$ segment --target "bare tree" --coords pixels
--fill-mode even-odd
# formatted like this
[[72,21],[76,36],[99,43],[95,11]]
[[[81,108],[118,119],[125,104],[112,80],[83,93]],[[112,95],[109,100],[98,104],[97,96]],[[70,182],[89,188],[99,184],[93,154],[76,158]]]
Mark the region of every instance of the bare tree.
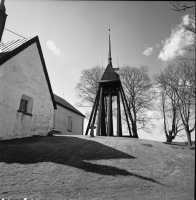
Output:
[[191,134],[195,129],[195,64],[194,59],[179,58],[174,61],[174,62],[169,64],[167,68],[162,73],[161,71],[162,80],[166,86],[171,88],[175,93],[177,97],[177,104],[180,115],[184,128],[186,132],[188,143],[188,145],[192,146],[191,138]]
[[138,137],[138,132],[137,134],[138,129],[144,129],[142,130],[149,132],[148,125],[153,125],[151,122],[150,118],[147,114],[147,110],[148,111],[151,109],[153,96],[152,95],[152,82],[149,76],[148,72],[149,70],[147,66],[140,66],[139,68],[130,66],[125,66],[120,69],[120,78],[125,92],[126,98],[128,102],[128,109],[130,110],[130,114],[132,131],[134,137]]
[[102,68],[98,65],[97,65],[92,68],[83,70],[80,78],[79,82],[76,87],[76,92],[77,96],[81,101],[76,104],[79,106],[85,106],[84,103],[87,103],[87,106],[92,106],[95,100],[96,94],[98,89],[99,81],[103,73],[103,72]]
[[179,132],[184,129],[182,126],[183,125],[181,121],[180,112],[178,105],[178,98],[176,94],[174,89],[170,86],[167,85],[165,80],[163,79],[165,78],[162,74],[158,74],[154,76],[154,77],[160,91],[159,94],[160,100],[161,98],[161,103],[160,110],[163,117],[163,127],[166,137],[166,142],[172,142],[173,138],[174,140],[178,133]]
[[179,92],[176,94],[183,94],[184,98],[191,101],[191,104],[194,104],[195,100],[196,89],[195,86],[195,65],[196,67],[195,59],[193,58],[188,57],[184,57],[178,56],[180,57],[176,58],[174,62],[170,63],[163,73],[162,72],[164,79],[165,83],[177,91]]
[[195,9],[195,4],[194,3],[196,2],[192,2],[188,1],[190,2],[182,1],[170,1],[170,4],[172,8],[172,10],[180,12],[180,11],[184,11],[188,9]]

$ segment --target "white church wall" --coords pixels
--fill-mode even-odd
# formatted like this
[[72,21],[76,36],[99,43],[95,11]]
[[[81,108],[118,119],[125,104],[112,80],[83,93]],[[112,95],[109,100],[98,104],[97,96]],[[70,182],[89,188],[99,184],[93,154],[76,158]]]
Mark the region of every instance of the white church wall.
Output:
[[[51,97],[46,79],[40,57],[37,47],[37,43],[34,43],[4,63],[0,67],[0,139],[9,139],[27,137],[35,135],[46,135],[53,127],[53,121],[54,109]],[[23,114],[22,112],[18,112],[22,95],[28,97],[31,105],[28,111],[31,115]]]
[[[68,135],[82,135],[83,133],[83,123],[84,117],[81,116],[59,105],[57,105],[57,110],[55,110],[55,114],[54,125],[55,130],[59,131],[63,134]],[[68,119],[70,116],[72,120],[72,127],[71,131],[69,130]]]

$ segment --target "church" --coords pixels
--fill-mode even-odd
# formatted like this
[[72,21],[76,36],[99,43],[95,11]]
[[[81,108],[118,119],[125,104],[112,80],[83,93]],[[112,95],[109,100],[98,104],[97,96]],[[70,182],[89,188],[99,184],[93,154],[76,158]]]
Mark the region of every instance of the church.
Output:
[[[0,140],[37,136],[45,136],[54,131],[54,130],[62,134],[83,134],[83,120],[85,116],[70,104],[63,99],[53,94],[53,92],[43,54],[38,36],[27,39],[20,39],[13,41],[4,43],[1,41],[0,46]],[[0,40],[1,40],[7,15],[6,15],[5,10],[4,1],[1,1],[0,8]]]
[[56,106],[51,85],[44,60],[40,44],[38,37],[35,37],[28,40],[24,39],[10,42],[0,45],[1,52],[0,53],[0,127],[0,135],[1,139],[9,139],[33,136],[34,135],[39,135],[43,136],[52,131],[53,125],[54,110]]

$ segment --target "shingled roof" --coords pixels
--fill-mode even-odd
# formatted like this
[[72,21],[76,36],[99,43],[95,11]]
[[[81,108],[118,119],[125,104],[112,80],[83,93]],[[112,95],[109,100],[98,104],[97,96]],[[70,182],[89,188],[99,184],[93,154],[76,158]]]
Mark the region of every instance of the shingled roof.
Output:
[[53,104],[55,110],[56,108],[56,106],[50,81],[45,63],[41,47],[38,36],[35,37],[26,39],[20,39],[18,40],[5,43],[0,43],[0,65],[1,65],[28,47],[34,43],[38,44],[37,45],[38,50],[43,68],[43,69],[46,79],[51,97]]
[[109,63],[100,81],[100,82],[111,81],[115,81],[119,80],[119,75],[115,72],[113,66],[112,68],[112,63]]
[[54,94],[54,97],[57,105],[59,105],[71,111],[84,117],[86,116],[84,115],[73,106],[64,99]]
[[33,38],[26,38],[24,39],[20,39],[12,41],[11,41],[4,43],[0,43],[0,57],[4,56],[7,52],[8,53],[12,51],[26,42],[31,39]]

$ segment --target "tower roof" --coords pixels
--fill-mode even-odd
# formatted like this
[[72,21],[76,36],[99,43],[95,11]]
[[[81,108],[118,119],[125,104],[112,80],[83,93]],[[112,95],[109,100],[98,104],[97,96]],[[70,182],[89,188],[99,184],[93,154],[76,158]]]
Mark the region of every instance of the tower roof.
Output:
[[109,47],[108,60],[108,64],[106,68],[104,73],[103,74],[101,79],[100,82],[115,81],[119,80],[119,75],[115,72],[113,67],[112,64],[111,49],[110,34],[110,28],[109,30]]
[[119,75],[115,72],[113,66],[112,68],[112,63],[109,63],[107,66],[107,67],[100,81],[100,82],[115,81],[119,80]]

